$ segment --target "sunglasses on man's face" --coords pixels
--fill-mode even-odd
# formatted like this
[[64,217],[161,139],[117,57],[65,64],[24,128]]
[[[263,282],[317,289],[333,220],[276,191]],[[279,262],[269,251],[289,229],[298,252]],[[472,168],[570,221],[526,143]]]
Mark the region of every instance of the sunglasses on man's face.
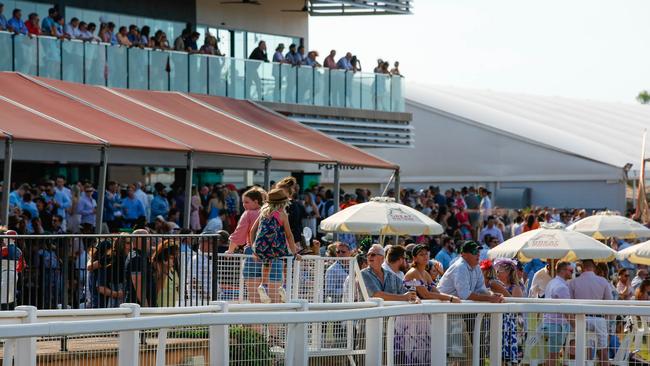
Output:
[[381,256],[378,254],[374,253],[370,253],[366,256],[369,257]]
[[336,253],[339,254],[347,253],[350,251],[346,250],[336,250]]

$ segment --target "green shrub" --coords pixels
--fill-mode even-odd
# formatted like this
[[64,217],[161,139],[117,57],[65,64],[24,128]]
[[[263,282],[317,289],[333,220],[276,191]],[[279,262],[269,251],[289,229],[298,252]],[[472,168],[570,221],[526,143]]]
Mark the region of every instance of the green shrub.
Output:
[[240,366],[268,366],[272,365],[272,356],[269,344],[263,335],[250,328],[230,326],[230,346],[229,350],[230,356],[230,364]]

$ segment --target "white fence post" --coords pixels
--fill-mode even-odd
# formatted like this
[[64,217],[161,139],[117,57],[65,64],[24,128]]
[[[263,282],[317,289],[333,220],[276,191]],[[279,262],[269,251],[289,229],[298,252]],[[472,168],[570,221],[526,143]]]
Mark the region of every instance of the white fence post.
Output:
[[[229,347],[230,343],[229,332],[229,325],[214,325],[209,327],[209,343],[210,347],[209,352],[211,366],[225,366],[229,365]],[[216,301],[209,304],[219,307],[218,312],[224,313],[228,313],[228,303],[224,301]]]
[[[297,366],[308,365],[309,359],[307,327],[306,323],[287,324],[287,335],[285,345],[285,365],[292,366]],[[305,300],[293,300],[292,303],[299,303],[301,306],[300,311],[308,311],[308,302]]]
[[474,327],[472,335],[472,366],[480,366],[481,348],[481,335],[482,325],[484,314],[482,313],[478,313],[475,318]]
[[501,366],[502,362],[502,352],[503,314],[499,313],[492,313],[490,316],[490,366]]
[[586,318],[585,314],[577,314],[575,317],[575,328],[574,333],[575,339],[575,365],[585,365],[586,359]]
[[[380,318],[368,319],[366,321],[366,345],[365,366],[382,366],[383,348],[383,318],[379,317]],[[377,307],[383,307],[383,299],[372,298],[368,301],[372,301],[377,303]]]
[[[432,314],[430,317],[430,327],[431,357],[431,365],[447,365],[447,314],[442,314]],[[445,336],[434,339],[433,334],[439,334],[442,329]]]
[[[119,352],[118,350],[119,365],[138,365],[140,352],[139,345],[139,339],[140,333],[139,329],[134,331],[127,331],[119,332]],[[119,307],[131,309],[131,313],[127,316],[130,318],[136,318],[140,316],[140,307],[138,304],[126,303]]]
[[[20,338],[16,340],[15,347],[15,366],[36,366],[36,356],[37,350],[35,337],[31,337],[29,338]],[[33,306],[18,306],[14,309],[21,311],[25,311],[27,315],[22,322],[24,324],[36,323],[36,314],[37,308]]]

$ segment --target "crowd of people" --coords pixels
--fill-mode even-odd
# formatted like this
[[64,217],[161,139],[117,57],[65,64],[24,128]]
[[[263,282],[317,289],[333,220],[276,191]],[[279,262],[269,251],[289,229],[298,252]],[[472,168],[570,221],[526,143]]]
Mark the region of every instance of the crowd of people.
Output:
[[[147,306],[172,306],[204,304],[217,296],[212,290],[238,280],[239,269],[215,277],[214,253],[251,255],[243,262],[231,262],[235,268],[241,264],[247,300],[255,302],[277,302],[285,300],[286,256],[301,260],[301,254],[328,257],[323,280],[323,299],[329,302],[358,301],[364,296],[413,302],[430,299],[453,303],[468,300],[498,303],[509,297],[611,300],[648,300],[650,285],[647,267],[624,261],[597,264],[587,260],[570,263],[539,259],[523,264],[511,259],[488,260],[487,251],[513,236],[539,228],[542,223],[570,224],[586,216],[587,212],[581,209],[534,208],[527,210],[505,210],[493,206],[490,191],[484,187],[441,190],[434,186],[421,190],[401,189],[398,200],[439,222],[445,230],[444,235],[390,238],[382,245],[376,242],[378,238],[341,234],[336,238],[318,231],[319,222],[336,212],[333,190],[318,185],[301,189],[294,177],[285,177],[268,192],[256,186],[239,189],[231,184],[202,185],[191,190],[190,228],[180,230],[185,203],[184,187],[157,183],[150,187],[137,182],[121,185],[113,181],[107,183],[103,212],[105,233],[132,232],[136,234],[179,234],[178,240],[121,236],[108,240],[95,239],[77,240],[72,248],[64,252],[54,241],[39,241],[38,246],[17,242],[14,250],[2,250],[3,259],[16,259],[16,272],[36,277],[29,296],[46,308],[60,306],[63,289],[68,288],[71,307],[104,307],[132,301]],[[9,193],[11,214],[7,229],[16,234],[93,233],[97,213],[96,192],[92,183],[81,181],[69,186],[63,176],[31,185],[22,183]],[[521,315],[505,314],[503,328],[503,359],[515,363],[522,358]],[[567,316],[549,314],[542,319],[552,360],[560,352],[573,319]],[[604,361],[615,351],[619,341],[602,316],[587,316],[587,328],[597,334],[599,357]],[[368,189],[357,189],[353,192],[340,192],[340,210],[367,201],[373,196]],[[350,283],[350,259],[358,264],[362,281]],[[217,233],[216,239],[198,240],[182,236],[193,233]],[[616,249],[623,249],[633,243],[613,237],[609,244]],[[70,279],[61,277],[67,255]],[[3,301],[3,307],[9,308],[26,301]],[[309,228],[314,238],[305,238],[304,228]],[[389,190],[387,195],[395,197],[395,191]]]
[[[135,47],[165,50],[171,50],[220,56],[225,56],[219,49],[219,38],[208,32],[204,36],[203,46],[198,44],[201,34],[188,25],[171,43],[165,31],[159,29],[154,32],[148,25],[140,27],[134,24],[119,26],[102,16],[98,25],[93,22],[86,22],[75,17],[66,21],[56,6],[49,9],[46,17],[42,19],[38,13],[30,13],[24,21],[21,9],[15,8],[8,20],[4,14],[4,4],[0,3],[0,31],[7,31],[30,36],[50,36],[62,39],[75,39],[90,42],[100,42],[129,47]],[[302,65],[347,70],[355,72],[361,71],[361,64],[357,57],[348,52],[345,56],[335,60],[336,51],[332,49],[321,65],[317,59],[319,55],[318,51],[310,51],[306,53],[303,45],[291,44],[285,54],[285,44],[279,43],[272,57],[273,62],[289,64],[296,66]],[[391,70],[389,62],[378,59],[378,66],[374,69],[375,73],[401,76],[397,60]],[[270,62],[267,54],[265,41],[260,41],[258,45],[250,54],[249,59]]]

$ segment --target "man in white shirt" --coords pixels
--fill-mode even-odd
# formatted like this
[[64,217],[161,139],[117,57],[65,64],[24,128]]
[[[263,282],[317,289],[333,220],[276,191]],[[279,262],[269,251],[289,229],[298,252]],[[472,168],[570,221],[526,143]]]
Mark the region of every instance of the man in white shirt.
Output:
[[406,269],[407,271],[407,265],[405,255],[406,253],[404,248],[400,246],[390,246],[386,252],[386,260],[382,264],[382,268],[386,271],[392,272],[394,274],[402,280],[404,280],[405,274]]
[[545,291],[546,287],[551,280],[550,271],[552,261],[553,260],[549,259],[545,262],[547,263],[545,267],[535,273],[533,277],[531,286],[529,292],[529,298],[538,298],[545,297]]
[[492,214],[492,205],[491,200],[489,196],[490,192],[486,189],[481,190],[481,196],[482,198],[480,202],[479,208],[481,216],[481,220],[484,220]]
[[[554,313],[548,313],[543,315],[543,330],[546,336],[549,355],[545,362],[545,365],[551,366],[556,364],[557,360],[566,340],[566,337],[570,330],[570,319],[566,315]],[[571,293],[567,281],[571,279],[573,274],[573,269],[570,263],[566,262],[559,262],[556,266],[556,276],[546,285],[545,290],[546,298],[559,299],[571,299]]]
[[142,190],[142,183],[137,181],[135,185],[136,189],[134,193],[136,199],[141,202],[145,210],[145,217],[149,218],[150,216],[150,202],[148,198],[146,193]]

